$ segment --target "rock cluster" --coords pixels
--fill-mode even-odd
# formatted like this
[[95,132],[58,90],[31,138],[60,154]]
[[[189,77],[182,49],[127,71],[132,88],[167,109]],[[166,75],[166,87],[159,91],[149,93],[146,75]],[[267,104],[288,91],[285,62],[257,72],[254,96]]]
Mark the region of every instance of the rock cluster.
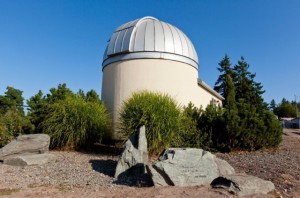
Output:
[[50,137],[45,134],[31,134],[27,135],[22,135],[18,136],[16,140],[14,140],[2,148],[0,150],[0,161],[4,164],[16,166],[21,166],[41,164],[47,163],[51,160],[55,159],[55,155],[48,154],[50,141]]
[[[147,173],[150,175],[155,186],[185,186],[210,185],[214,188],[224,188],[231,192],[240,196],[249,195],[259,193],[266,194],[276,188],[273,183],[253,176],[236,174],[234,168],[226,161],[218,158],[210,152],[194,148],[168,148],[153,164],[148,164],[147,147],[145,132],[145,127],[141,127],[139,132],[129,138],[119,160],[116,170],[115,177],[125,173],[129,170],[147,167]],[[144,174],[144,168],[140,173]]]

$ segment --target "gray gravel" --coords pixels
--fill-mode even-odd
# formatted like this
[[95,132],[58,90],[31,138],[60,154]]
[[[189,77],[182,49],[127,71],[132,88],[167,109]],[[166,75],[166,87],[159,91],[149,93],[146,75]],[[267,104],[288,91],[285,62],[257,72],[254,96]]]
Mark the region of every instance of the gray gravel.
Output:
[[118,158],[118,156],[113,156],[94,154],[86,154],[78,152],[65,152],[53,151],[49,153],[56,155],[57,159],[44,165],[19,167],[0,164],[0,187],[18,188],[53,185],[62,185],[68,187],[89,186],[89,185],[93,186],[110,187],[116,186],[116,181],[113,177]]
[[[121,189],[115,187],[134,186],[142,187],[152,185],[142,178],[125,178],[117,180],[113,177],[120,151],[113,148],[113,152],[107,152],[96,154],[76,152],[58,151],[51,151],[50,153],[55,155],[57,159],[47,164],[35,166],[17,167],[0,164],[0,188],[19,188],[51,186],[56,186],[64,188],[81,187],[90,187],[94,189],[98,187],[112,189],[112,190]],[[258,176],[260,178],[272,181],[276,187],[276,197],[300,197],[300,130],[287,132],[283,136],[283,141],[278,149],[274,149],[252,152],[234,152],[227,154],[218,153],[217,156],[227,161],[235,168],[237,172],[244,172],[250,175]]]
[[283,141],[278,149],[269,149],[260,151],[248,152],[235,152],[224,154],[218,153],[217,156],[225,160],[234,167],[237,172],[241,172],[256,176],[266,180],[272,181],[275,185],[276,191],[284,197],[300,197],[300,147],[299,134],[297,138],[293,135],[293,131],[291,132],[285,129],[285,132],[283,136]]

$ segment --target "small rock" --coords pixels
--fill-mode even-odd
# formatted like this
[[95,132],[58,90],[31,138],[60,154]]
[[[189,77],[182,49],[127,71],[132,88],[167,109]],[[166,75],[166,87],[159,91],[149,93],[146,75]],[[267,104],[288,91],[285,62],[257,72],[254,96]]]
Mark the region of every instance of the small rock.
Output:
[[259,193],[266,194],[269,192],[274,190],[275,188],[274,184],[272,182],[264,180],[254,176],[237,174],[234,174],[230,175],[226,175],[219,177],[212,181],[211,186],[215,188],[224,188],[231,192],[240,196],[250,195]]
[[23,155],[15,156],[8,158],[7,158],[3,160],[3,164],[15,166],[20,166],[35,165],[39,165],[47,163],[56,159],[55,155],[49,154],[33,154],[31,155]]

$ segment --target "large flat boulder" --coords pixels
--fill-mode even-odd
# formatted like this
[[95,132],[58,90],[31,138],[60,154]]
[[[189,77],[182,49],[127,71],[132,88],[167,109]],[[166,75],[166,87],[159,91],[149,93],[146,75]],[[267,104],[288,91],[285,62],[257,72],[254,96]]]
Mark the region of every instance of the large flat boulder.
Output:
[[115,173],[115,178],[117,178],[121,175],[132,174],[144,174],[145,172],[145,166],[148,162],[148,158],[147,143],[145,131],[145,126],[142,126],[138,131],[138,132],[131,136],[126,142],[124,146],[124,148],[118,162]]
[[151,165],[147,166],[147,170],[151,177],[155,186],[192,186],[205,184],[209,184],[216,178],[225,173],[232,174],[236,172],[234,170],[226,161],[216,158],[216,156],[209,152],[201,149],[189,148],[168,148],[162,155],[158,160]]
[[219,171],[219,175],[225,175],[234,174],[235,172],[234,168],[226,161],[219,158],[215,157],[215,161],[218,167]]
[[48,163],[56,159],[55,155],[46,153],[42,154],[33,154],[16,156],[8,158],[7,157],[4,161],[3,159],[3,164],[14,166],[19,166],[36,165],[40,165]]
[[219,177],[212,181],[211,186],[215,188],[222,188],[226,189],[230,192],[239,195],[237,196],[242,196],[256,194],[266,194],[269,192],[273,191],[275,188],[274,184],[272,182],[264,180],[254,176],[239,174],[234,174],[230,175],[224,175]]
[[28,135],[22,135],[18,136],[16,140],[14,140],[2,148],[0,150],[0,160],[2,161],[8,158],[10,158],[16,156],[31,154],[40,154],[45,153],[49,151],[50,138],[49,135],[45,134],[30,134]]

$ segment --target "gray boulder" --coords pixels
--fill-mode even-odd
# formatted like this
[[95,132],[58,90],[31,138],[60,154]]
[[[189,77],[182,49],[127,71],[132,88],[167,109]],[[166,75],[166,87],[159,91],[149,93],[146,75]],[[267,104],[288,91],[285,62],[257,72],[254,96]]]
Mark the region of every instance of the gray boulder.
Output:
[[37,154],[23,155],[6,158],[3,162],[3,164],[15,166],[20,166],[35,165],[39,165],[47,163],[56,159],[55,155],[49,154],[43,153],[45,154]]
[[117,168],[116,166],[115,177],[117,178],[121,175],[123,175],[129,172],[129,171],[134,174],[144,174],[145,172],[145,166],[148,162],[148,158],[147,143],[145,131],[145,126],[142,126],[137,133],[136,133],[129,138],[126,142],[122,153],[118,161]]
[[217,158],[209,152],[205,151],[201,149],[189,148],[168,148],[159,159],[150,166],[147,166],[147,170],[152,179],[155,186],[192,186],[205,184],[209,184],[216,178],[225,173],[231,174],[235,173],[233,168],[225,161]]
[[50,138],[49,135],[43,134],[31,134],[29,135],[22,135],[18,136],[16,140],[14,140],[2,148],[0,150],[0,160],[2,161],[8,158],[10,158],[16,156],[31,154],[40,154],[45,153],[49,151]]
[[219,177],[212,181],[211,186],[215,188],[224,188],[228,190],[230,192],[239,195],[237,196],[242,196],[256,194],[260,193],[262,194],[266,194],[269,192],[274,190],[275,188],[274,184],[272,182],[264,180],[254,176],[238,174],[234,174],[230,175],[226,175]]
[[219,175],[222,175],[220,176],[225,175],[234,174],[235,172],[234,168],[226,161],[218,158],[216,157],[215,156],[215,161],[218,167],[219,171]]

